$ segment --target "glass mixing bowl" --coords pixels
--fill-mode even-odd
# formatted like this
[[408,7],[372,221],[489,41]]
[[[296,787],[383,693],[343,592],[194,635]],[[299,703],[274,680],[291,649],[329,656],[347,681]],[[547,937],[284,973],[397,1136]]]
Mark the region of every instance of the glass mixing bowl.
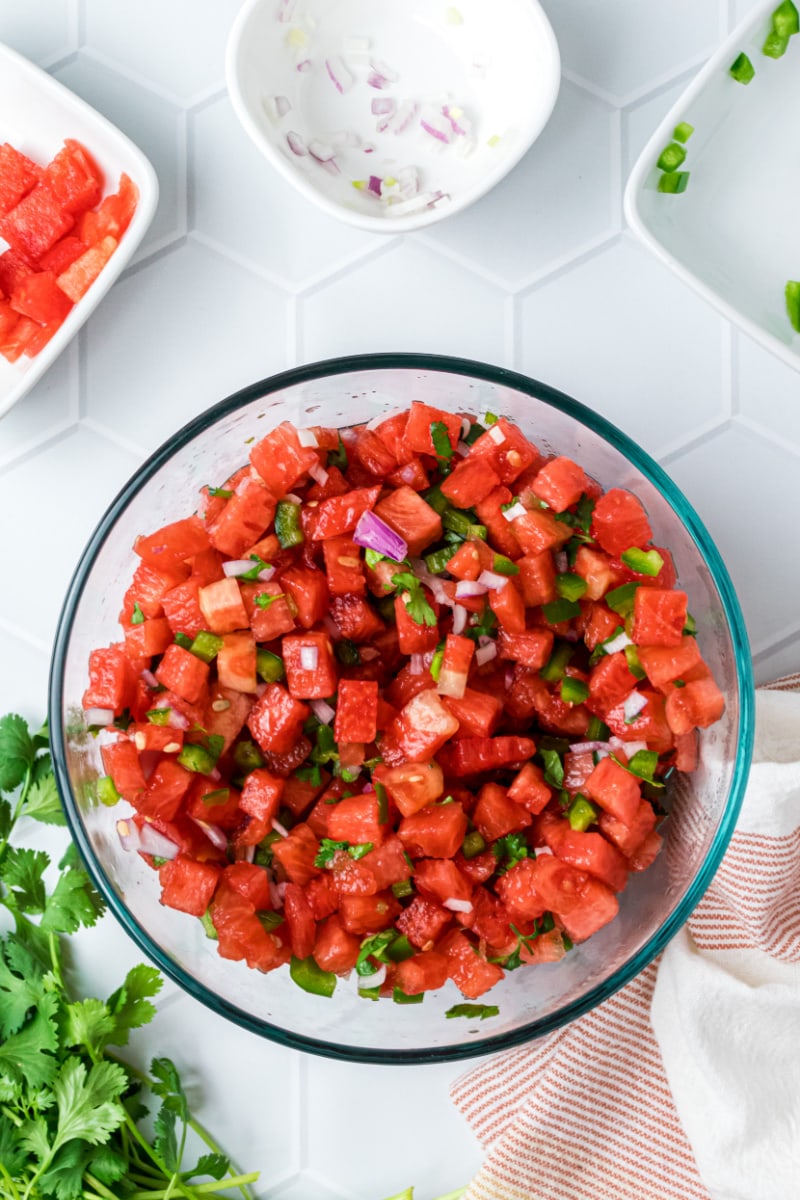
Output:
[[[50,722],[56,776],[74,839],[109,907],[147,956],[189,993],[219,1013],[258,1034],[301,1049],[338,1058],[385,1063],[418,1063],[464,1058],[514,1046],[546,1034],[593,1008],[643,970],[682,926],[704,894],[729,842],[741,803],[750,761],[754,716],[750,655],[742,615],[729,576],[711,539],[689,503],[659,466],[629,438],[588,408],[545,385],[513,372],[466,360],[406,354],[381,354],[336,359],[301,367],[247,387],[197,417],[160,448],[127,483],[100,522],[79,563],[67,595],[56,638],[50,688]],[[97,802],[94,783],[103,772],[97,741],[87,732],[81,707],[90,650],[119,639],[118,612],[137,560],[132,550],[135,538],[194,511],[201,485],[226,478],[247,459],[249,443],[286,418],[300,425],[344,426],[365,421],[415,399],[449,410],[491,411],[508,416],[544,451],[569,455],[603,486],[631,489],[645,505],[657,543],[669,547],[697,625],[701,648],[727,700],[724,718],[701,735],[698,769],[672,790],[670,815],[664,824],[665,850],[647,871],[632,875],[621,897],[619,917],[557,964],[537,965],[510,973],[485,999],[500,1006],[499,1016],[485,1022],[445,1019],[446,1010],[462,998],[452,983],[412,1007],[359,999],[354,975],[328,999],[300,991],[285,968],[266,975],[220,957],[198,921],[160,905],[157,875],[136,854],[123,851],[114,826],[125,805],[110,810]]]

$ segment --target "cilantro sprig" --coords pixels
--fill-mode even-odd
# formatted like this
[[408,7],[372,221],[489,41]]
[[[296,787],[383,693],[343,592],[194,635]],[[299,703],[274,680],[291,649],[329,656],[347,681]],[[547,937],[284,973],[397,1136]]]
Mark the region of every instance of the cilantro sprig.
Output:
[[421,583],[411,571],[397,572],[392,577],[392,583],[400,594],[407,611],[412,620],[417,624],[432,627],[436,626],[437,622],[436,614],[427,600]]
[[[0,718],[0,904],[11,918],[0,923],[8,931],[0,936],[0,1196],[12,1200],[82,1200],[86,1197],[122,1197],[141,1193],[144,1179],[149,1200],[199,1200],[217,1186],[200,1180],[216,1180],[221,1190],[237,1186],[248,1198],[258,1174],[238,1175],[209,1133],[193,1118],[177,1069],[168,1058],[154,1058],[147,1076],[119,1059],[114,1048],[127,1045],[131,1032],[152,1021],[163,978],[154,967],[142,964],[131,968],[121,986],[106,999],[76,997],[66,982],[64,937],[95,924],[105,909],[72,843],[56,865],[45,851],[16,844],[17,826],[28,818],[55,825],[66,824],[52,771],[46,726],[33,736],[23,718],[13,714]],[[209,1149],[193,1165],[186,1161],[188,1130],[197,1133]],[[149,1124],[146,1101],[155,1109]]]

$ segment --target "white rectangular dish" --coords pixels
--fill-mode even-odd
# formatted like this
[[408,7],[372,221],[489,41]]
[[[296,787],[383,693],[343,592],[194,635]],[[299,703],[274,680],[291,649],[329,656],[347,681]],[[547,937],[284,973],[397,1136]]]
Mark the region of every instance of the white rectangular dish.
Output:
[[[784,57],[773,59],[762,52],[778,0],[767,0],[751,13],[708,61],[652,135],[630,175],[625,194],[625,214],[634,233],[684,281],[732,321],[785,362],[800,370],[800,335],[794,332],[785,307],[786,281],[800,279],[800,223],[796,214],[800,181],[800,33],[791,38]],[[695,129],[685,146],[686,159],[679,169],[690,173],[686,190],[678,195],[658,191],[658,158],[680,122],[689,122]],[[748,56],[756,72],[748,85],[736,81],[728,71],[740,52]]]
[[[120,274],[140,243],[154,214],[158,196],[158,182],[151,163],[132,141],[98,112],[41,69],[0,42],[0,143],[7,142],[42,166],[56,154],[67,137],[83,142],[106,176],[105,193],[116,190],[121,172],[125,172],[140,189],[137,209],[115,252],[87,292],[75,305],[53,337],[35,357],[22,356],[12,365],[0,356],[0,418],[33,386],[66,346]],[[0,252],[8,248],[0,237]]]

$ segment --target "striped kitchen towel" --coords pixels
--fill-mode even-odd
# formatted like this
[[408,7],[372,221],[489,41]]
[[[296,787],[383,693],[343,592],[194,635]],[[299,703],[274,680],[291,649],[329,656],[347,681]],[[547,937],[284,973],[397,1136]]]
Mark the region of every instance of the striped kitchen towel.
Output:
[[451,1095],[486,1148],[486,1159],[463,1200],[797,1200],[800,1196],[800,674],[758,690],[754,762],[736,832],[709,890],[688,923],[654,964],[601,1006],[543,1040],[484,1062],[454,1082]]

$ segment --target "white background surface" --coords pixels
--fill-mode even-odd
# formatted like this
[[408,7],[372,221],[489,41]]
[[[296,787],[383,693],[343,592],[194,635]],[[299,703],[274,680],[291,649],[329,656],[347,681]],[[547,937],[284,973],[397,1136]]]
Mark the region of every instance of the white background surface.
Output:
[[[0,426],[0,713],[13,709],[38,723],[44,714],[49,651],[65,587],[85,541],[112,497],[145,456],[193,415],[240,387],[298,362],[357,351],[402,350],[461,354],[520,369],[595,407],[654,453],[688,495],[717,540],[741,596],[760,680],[800,667],[796,515],[800,498],[800,377],[741,336],[635,243],[623,229],[620,196],[626,174],[652,128],[750,0],[546,0],[565,62],[561,94],[546,132],[510,177],[475,207],[426,233],[386,239],[338,225],[305,202],[265,163],[236,122],[223,89],[224,47],[236,0],[0,0],[0,38],[44,66],[124,129],[150,157],[160,178],[159,212],[136,258],[61,359]],[[157,1021],[135,1044],[140,1062],[157,1052],[173,1055],[188,1079],[200,1113],[244,1169],[262,1169],[263,1195],[288,1200],[377,1200],[414,1182],[421,1200],[464,1184],[480,1162],[479,1147],[448,1099],[448,1084],[465,1065],[406,1069],[354,1066],[314,1059],[262,1042],[216,1017],[169,986]],[[106,996],[140,954],[109,917],[76,945],[80,978]]]

